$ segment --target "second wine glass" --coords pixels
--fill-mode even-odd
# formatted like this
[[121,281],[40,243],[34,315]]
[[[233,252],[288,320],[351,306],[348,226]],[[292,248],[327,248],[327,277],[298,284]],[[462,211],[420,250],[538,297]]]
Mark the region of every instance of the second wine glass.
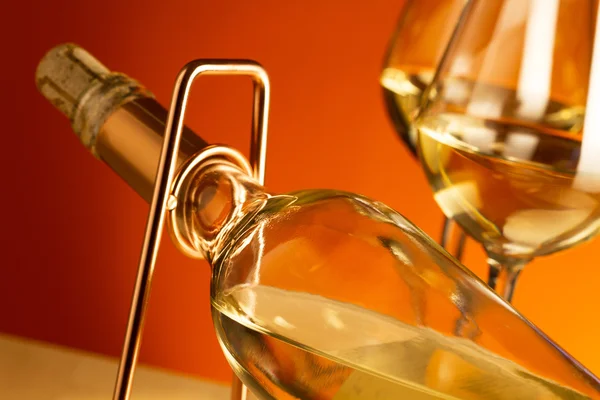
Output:
[[487,1],[471,0],[426,96],[426,101],[416,122],[421,163],[433,189],[435,199],[447,217],[454,219],[469,235],[483,245],[488,256],[491,273],[488,283],[510,301],[519,272],[531,260],[575,245],[593,236],[598,230],[600,215],[600,154],[596,117],[592,115],[585,116],[586,103],[595,102],[588,94],[596,96],[599,89],[592,81],[600,78],[597,71],[590,76],[590,70],[599,69],[598,60],[592,65],[597,2],[589,0],[501,0]]
[[[383,97],[388,115],[399,138],[412,155],[417,159],[417,135],[413,123],[419,109],[424,91],[431,82],[436,68],[450,39],[467,0],[407,0],[403,7],[385,56],[380,81],[383,92]],[[440,244],[449,249],[452,245],[452,234],[457,228],[451,219],[444,218]],[[460,230],[453,253],[457,259],[461,260],[466,238],[465,233]]]

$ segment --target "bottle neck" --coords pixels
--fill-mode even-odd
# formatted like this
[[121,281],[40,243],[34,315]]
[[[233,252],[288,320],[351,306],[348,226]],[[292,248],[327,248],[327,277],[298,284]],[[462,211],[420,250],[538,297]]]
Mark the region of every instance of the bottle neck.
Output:
[[[98,158],[103,161],[114,171],[147,202],[151,201],[162,147],[168,113],[143,86],[131,79],[119,74],[113,74],[120,79],[106,80],[99,85],[90,87],[72,120],[73,128],[84,145]],[[178,160],[178,166],[208,144],[186,126],[182,135]]]
[[[74,131],[85,147],[93,154],[107,164],[147,201],[151,201],[163,140],[168,113],[154,98],[150,92],[136,81],[123,74],[112,72],[85,50],[74,44],[66,43],[51,49],[41,60],[36,70],[36,84],[41,94],[60,111],[70,119]],[[207,143],[190,130],[184,127],[180,143],[179,164],[197,152],[206,147]]]
[[[93,91],[86,102],[80,105],[81,110],[73,121],[73,126],[83,142],[94,155],[108,165],[148,202],[151,203],[168,113],[140,84],[128,78],[119,80],[121,87]],[[190,129],[184,127],[182,134],[176,168],[185,170],[180,189],[177,194],[177,206],[170,227],[170,233],[177,232],[174,242],[194,250],[183,252],[211,261],[220,254],[227,237],[266,197],[264,190],[257,182],[235,164],[220,156],[210,156],[192,169],[184,168],[184,164],[208,145]]]
[[[167,112],[154,98],[147,96],[140,96],[118,106],[112,111],[98,130],[92,151],[96,156],[107,164],[131,187],[150,204],[152,198],[154,185],[164,137]],[[188,128],[184,126],[177,160],[178,168],[186,160],[208,145],[205,141]]]
[[[154,98],[150,92],[136,81],[123,74],[112,72],[85,50],[74,44],[64,44],[51,49],[40,62],[36,71],[36,82],[38,89],[47,100],[70,119],[73,129],[84,146],[99,159],[103,161],[145,200],[151,202],[163,144],[168,112]],[[213,259],[222,247],[223,238],[238,225],[258,199],[266,196],[261,186],[250,177],[251,169],[249,165],[244,165],[245,158],[231,149],[222,151],[216,156],[215,147],[198,157],[193,157],[209,146],[206,142],[187,127],[183,127],[177,160],[178,175],[176,195],[178,206],[170,212],[171,232],[177,236],[174,241],[185,253],[196,257]]]

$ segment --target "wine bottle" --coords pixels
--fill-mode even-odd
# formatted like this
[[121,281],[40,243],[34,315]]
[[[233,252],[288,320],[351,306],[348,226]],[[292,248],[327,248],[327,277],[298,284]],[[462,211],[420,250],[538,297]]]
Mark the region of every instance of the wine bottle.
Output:
[[[211,302],[214,325],[221,347],[236,374],[261,399],[298,399],[571,399],[600,398],[600,381],[402,215],[379,202],[351,193],[329,190],[306,190],[278,195],[272,194],[235,164],[220,157],[207,157],[185,176],[177,201],[177,221],[185,226],[182,236],[171,236],[202,253],[212,267]],[[110,73],[81,48],[71,45],[54,48],[42,61],[37,71],[38,88],[53,104],[71,118],[73,128],[87,148],[149,200],[160,150],[165,111],[140,84],[121,74]],[[206,144],[186,129],[180,163]]]

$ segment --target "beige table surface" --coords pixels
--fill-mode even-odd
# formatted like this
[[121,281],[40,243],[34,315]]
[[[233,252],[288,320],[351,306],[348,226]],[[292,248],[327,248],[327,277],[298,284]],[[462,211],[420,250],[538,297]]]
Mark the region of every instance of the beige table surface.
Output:
[[[118,364],[117,360],[36,341],[0,334],[0,399],[5,400],[107,400],[111,399]],[[229,399],[229,387],[211,382],[179,375],[156,369],[140,366],[136,372],[131,400],[224,400]]]

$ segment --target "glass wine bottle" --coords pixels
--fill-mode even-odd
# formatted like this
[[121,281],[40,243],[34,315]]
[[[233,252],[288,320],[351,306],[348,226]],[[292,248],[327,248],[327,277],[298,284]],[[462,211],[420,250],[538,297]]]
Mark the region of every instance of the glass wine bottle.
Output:
[[[600,381],[402,215],[382,204],[356,194],[330,190],[307,190],[277,195],[269,193],[234,162],[219,156],[206,156],[191,169],[185,158],[207,145],[187,129],[179,165],[191,171],[180,184],[174,221],[169,228],[179,247],[192,249],[208,260],[212,268],[211,301],[214,326],[224,354],[236,374],[261,399],[569,399],[600,398]],[[125,75],[110,72],[85,51],[71,44],[53,49],[41,62],[37,71],[37,83],[42,94],[71,119],[73,128],[86,147],[148,200],[157,167],[165,113],[147,90]]]

